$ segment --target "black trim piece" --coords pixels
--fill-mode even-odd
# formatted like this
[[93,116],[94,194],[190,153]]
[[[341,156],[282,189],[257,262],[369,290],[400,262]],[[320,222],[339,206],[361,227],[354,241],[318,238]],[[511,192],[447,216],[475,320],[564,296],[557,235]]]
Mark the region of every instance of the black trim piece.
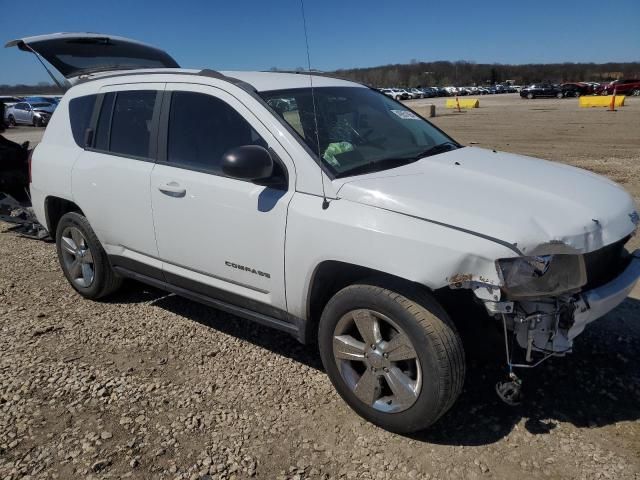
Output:
[[[107,151],[109,151],[111,147],[111,138],[112,124],[114,112],[118,94],[117,92],[112,92],[114,93],[112,99],[111,105],[111,109],[109,115],[108,125],[107,140],[106,144],[107,148]],[[107,92],[105,93],[109,93],[111,92]]]
[[167,157],[168,147],[168,133],[170,112],[171,108],[172,92],[166,90],[163,92],[162,105],[159,120],[157,143],[157,162],[168,165]]
[[170,272],[164,271],[164,275],[167,282],[171,284],[189,291],[226,303],[239,306],[255,312],[287,322],[289,316],[288,312],[279,309],[255,300],[214,287],[187,278]]
[[[144,275],[125,268],[116,266],[115,269],[121,275],[176,294],[195,301],[227,312],[253,321],[260,324],[286,332],[300,340],[300,332],[299,321],[290,322],[223,301],[195,291]],[[284,312],[289,320],[291,318],[288,313]],[[175,278],[181,278],[174,275]]]
[[118,255],[109,255],[108,257],[112,267],[125,269],[129,271],[133,271],[137,273],[156,280],[166,281],[164,274],[161,268],[154,267],[144,263],[134,260],[130,258]]
[[197,75],[214,78],[224,81],[229,82],[241,88],[249,93],[257,93],[257,90],[250,84],[237,78],[224,75],[217,71],[209,69],[202,69]]
[[87,130],[91,130],[90,142],[87,142],[82,146],[84,150],[87,150],[94,147],[95,143],[96,131],[97,123],[104,99],[104,94],[100,93],[96,95],[96,97],[94,105],[93,110]]
[[155,99],[150,128],[150,133],[148,154],[150,159],[157,159],[157,140],[159,129],[159,120],[160,116],[163,97],[163,91],[157,90]]

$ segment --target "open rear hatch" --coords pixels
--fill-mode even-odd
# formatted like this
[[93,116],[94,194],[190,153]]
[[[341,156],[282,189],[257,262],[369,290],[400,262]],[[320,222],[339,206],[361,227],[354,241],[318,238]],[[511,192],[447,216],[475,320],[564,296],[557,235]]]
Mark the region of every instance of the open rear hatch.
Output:
[[54,67],[72,84],[76,83],[81,77],[98,73],[137,69],[168,68],[179,68],[178,64],[172,57],[162,50],[136,41],[121,37],[91,33],[56,33],[52,34],[21,38],[8,42],[5,47],[17,46],[21,50],[33,52],[46,60]]

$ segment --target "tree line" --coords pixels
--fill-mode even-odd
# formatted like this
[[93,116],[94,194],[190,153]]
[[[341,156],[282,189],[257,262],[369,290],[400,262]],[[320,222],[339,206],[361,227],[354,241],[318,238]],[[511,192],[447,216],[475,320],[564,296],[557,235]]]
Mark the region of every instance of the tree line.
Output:
[[[375,87],[467,86],[491,85],[510,81],[518,85],[527,85],[533,83],[558,83],[584,81],[607,82],[612,80],[640,78],[640,62],[617,63],[613,62],[600,64],[592,63],[524,64],[519,65],[501,64],[483,64],[467,61],[445,61],[423,62],[413,60],[408,64],[395,64],[364,68],[342,69],[330,72],[313,72],[349,79]],[[55,85],[42,82],[37,85],[0,85],[0,95],[24,96],[35,94],[61,94],[65,92]],[[279,71],[277,67],[272,67],[271,71]],[[301,66],[296,71],[304,71]]]
[[22,84],[14,85],[0,84],[0,95],[11,96],[17,96],[21,97],[25,96],[42,94],[45,95],[62,95],[66,89],[64,91],[55,85],[42,82],[36,85],[26,85]]
[[331,72],[339,77],[349,79],[375,87],[385,87],[396,86],[401,87],[452,86],[467,86],[490,85],[511,81],[518,86],[544,82],[555,83],[586,81],[605,82],[625,78],[640,78],[640,62],[615,63],[615,62],[601,64],[589,63],[527,64],[516,65],[504,64],[483,64],[467,61],[445,61],[423,62],[413,60],[408,64],[395,64],[364,68],[342,69]]

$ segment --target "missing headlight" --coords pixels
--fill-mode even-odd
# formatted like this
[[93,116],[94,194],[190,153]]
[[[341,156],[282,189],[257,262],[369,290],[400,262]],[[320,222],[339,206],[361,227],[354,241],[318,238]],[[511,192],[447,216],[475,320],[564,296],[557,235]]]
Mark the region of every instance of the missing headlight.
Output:
[[558,295],[577,290],[586,284],[587,278],[585,264],[582,255],[559,254],[553,255],[523,257],[500,259],[496,261],[497,270],[503,284],[503,289],[508,298],[513,299],[533,298]]

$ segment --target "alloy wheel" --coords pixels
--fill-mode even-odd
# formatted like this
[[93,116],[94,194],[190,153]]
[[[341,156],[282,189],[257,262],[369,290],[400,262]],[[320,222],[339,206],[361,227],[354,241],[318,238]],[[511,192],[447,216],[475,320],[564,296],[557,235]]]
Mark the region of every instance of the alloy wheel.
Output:
[[422,388],[422,373],[416,351],[408,335],[394,322],[383,314],[367,309],[359,309],[348,312],[338,322],[334,331],[333,342],[333,355],[343,380],[359,400],[376,410],[387,413],[396,413],[409,409],[416,401]]
[[80,230],[75,227],[69,226],[63,231],[61,241],[61,249],[65,269],[68,273],[70,278],[75,285],[82,288],[87,288],[93,283],[95,276],[95,267],[92,253],[86,239]]

